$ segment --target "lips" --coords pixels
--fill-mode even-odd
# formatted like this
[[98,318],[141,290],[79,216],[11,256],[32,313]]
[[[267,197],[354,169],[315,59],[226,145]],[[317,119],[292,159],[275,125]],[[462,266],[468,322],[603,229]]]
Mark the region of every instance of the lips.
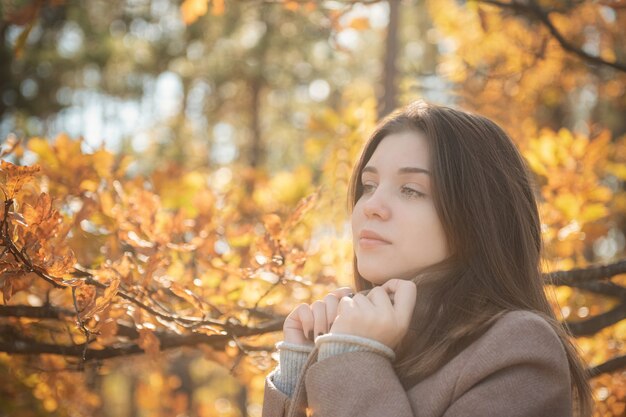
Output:
[[377,233],[370,230],[365,229],[360,232],[359,237],[359,242],[366,243],[391,244],[391,242],[383,237]]

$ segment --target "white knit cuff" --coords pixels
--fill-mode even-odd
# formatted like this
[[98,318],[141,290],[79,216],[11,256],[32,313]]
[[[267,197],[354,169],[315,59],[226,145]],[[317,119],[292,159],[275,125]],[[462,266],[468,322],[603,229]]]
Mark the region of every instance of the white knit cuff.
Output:
[[290,397],[294,391],[299,375],[307,360],[309,354],[315,347],[311,345],[301,345],[285,342],[276,343],[276,347],[279,351],[279,364],[269,376],[271,380],[278,389]]
[[319,346],[318,361],[320,361],[334,355],[350,352],[364,351],[377,353],[385,357],[391,361],[395,360],[396,354],[391,348],[378,341],[369,338],[348,334],[335,334],[331,333],[315,337],[315,343],[318,348]]

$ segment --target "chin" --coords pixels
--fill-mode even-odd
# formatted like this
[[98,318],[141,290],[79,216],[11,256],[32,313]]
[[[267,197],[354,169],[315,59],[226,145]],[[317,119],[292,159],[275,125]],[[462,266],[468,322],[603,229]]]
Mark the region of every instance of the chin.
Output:
[[366,280],[371,283],[375,285],[381,285],[388,281],[392,279],[411,280],[416,277],[419,271],[398,271],[396,272],[387,270],[383,272],[384,271],[363,271],[359,270],[360,275]]
[[387,274],[376,273],[368,272],[363,273],[359,271],[360,275],[366,280],[371,283],[375,285],[381,285],[388,281],[389,280],[393,278]]

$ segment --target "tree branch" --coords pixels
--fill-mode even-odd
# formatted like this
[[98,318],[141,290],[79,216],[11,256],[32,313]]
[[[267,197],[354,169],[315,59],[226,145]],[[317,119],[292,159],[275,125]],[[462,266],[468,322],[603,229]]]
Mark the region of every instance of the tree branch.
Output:
[[[88,349],[88,344],[65,345],[40,342],[34,339],[22,336],[18,330],[8,326],[1,326],[0,331],[0,352],[15,354],[53,354],[80,358],[85,361],[98,360],[143,353],[143,349],[137,343],[126,343],[113,346],[108,346],[103,349]],[[224,350],[229,341],[236,337],[254,336],[281,330],[285,319],[281,319],[256,327],[241,328],[234,334],[224,334],[208,335],[200,333],[194,333],[183,335],[160,331],[154,333],[160,343],[160,350],[166,350],[186,346],[195,346],[199,344],[206,344],[217,350]],[[238,341],[239,347],[245,351],[274,351],[274,346],[254,346],[242,343]],[[137,329],[117,323],[119,328],[123,329],[123,335],[132,339],[139,338]]]
[[546,27],[550,33],[557,41],[563,49],[577,56],[590,63],[598,65],[607,66],[622,72],[626,72],[626,63],[618,61],[607,61],[599,56],[588,53],[565,38],[554,25],[551,20],[547,11],[543,9],[533,0],[529,0],[523,3],[519,1],[506,2],[495,0],[474,0],[474,1],[512,10],[520,14],[526,15],[539,21],[542,25]]
[[567,326],[575,337],[586,336],[590,336],[605,328],[618,322],[626,318],[626,303],[622,303],[607,312],[600,314],[580,322],[566,323]]
[[544,274],[544,278],[548,281],[547,284],[558,285],[571,285],[579,283],[609,278],[615,275],[626,273],[626,260],[622,260],[608,265],[604,265],[585,268],[581,268],[564,271],[560,271]]
[[626,302],[626,288],[618,285],[613,282],[609,281],[593,281],[589,282],[583,282],[570,284],[569,286],[601,295],[610,297],[614,297]]
[[611,359],[601,364],[594,367],[588,369],[589,374],[591,378],[592,378],[604,373],[608,373],[616,371],[626,367],[626,355],[622,355]]
[[52,306],[48,304],[41,307],[37,307],[24,305],[0,305],[0,317],[16,317],[29,318],[52,319],[61,319],[65,316],[70,316],[75,315],[73,311]]

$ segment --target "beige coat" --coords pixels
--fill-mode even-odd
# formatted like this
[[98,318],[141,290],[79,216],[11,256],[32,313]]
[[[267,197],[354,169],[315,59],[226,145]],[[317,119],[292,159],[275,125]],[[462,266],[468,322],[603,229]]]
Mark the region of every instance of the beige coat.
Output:
[[[305,412],[316,417],[367,417],[371,416],[416,417],[572,417],[572,406],[570,373],[565,351],[557,335],[546,321],[537,314],[527,311],[513,311],[505,314],[483,335],[439,370],[407,391],[403,388],[388,359],[374,352],[351,352],[335,355],[317,362],[317,347],[311,353],[299,379],[292,399],[277,389],[268,377],[266,381],[262,417],[306,416]],[[292,403],[296,405],[291,411]]]

